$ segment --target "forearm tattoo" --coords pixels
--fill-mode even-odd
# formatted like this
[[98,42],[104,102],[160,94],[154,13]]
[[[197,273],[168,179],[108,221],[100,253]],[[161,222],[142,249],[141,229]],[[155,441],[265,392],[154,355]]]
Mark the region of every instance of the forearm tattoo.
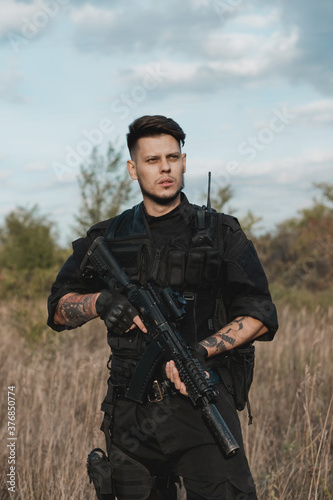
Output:
[[60,299],[57,308],[57,313],[61,319],[63,324],[68,326],[77,327],[98,316],[96,312],[95,303],[99,294],[91,294],[83,295],[74,293]]
[[242,331],[244,327],[243,323],[245,318],[246,317],[242,317],[234,320],[225,327],[218,332],[202,341],[201,342],[202,345],[207,348],[214,348],[216,354],[224,352],[227,350],[232,349],[237,341],[238,332]]

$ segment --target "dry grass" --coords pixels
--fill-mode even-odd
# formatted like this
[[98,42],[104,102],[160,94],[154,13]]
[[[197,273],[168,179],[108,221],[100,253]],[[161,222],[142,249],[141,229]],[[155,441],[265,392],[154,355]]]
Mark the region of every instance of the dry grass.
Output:
[[280,329],[275,341],[269,345],[257,343],[257,363],[254,384],[250,399],[256,423],[251,427],[246,425],[246,415],[242,414],[243,429],[244,437],[252,470],[256,479],[260,500],[292,500],[329,499],[333,498],[332,455],[332,404],[333,370],[332,348],[333,336],[333,309],[323,313],[318,309],[315,314],[309,315],[305,309],[295,314],[285,308],[280,313]]
[[[17,305],[12,303],[10,308],[1,307],[1,345],[0,350],[2,401],[6,400],[7,386],[14,384],[16,388],[16,425],[17,429],[16,458],[16,494],[12,497],[18,500],[86,500],[95,498],[93,488],[88,482],[85,467],[87,453],[96,445],[105,448],[103,436],[99,429],[102,415],[99,408],[106,389],[108,349],[101,322],[94,321],[77,331],[57,334],[47,330],[35,344],[29,345],[18,332]],[[286,307],[280,313],[280,330],[275,342],[267,344],[257,344],[257,359],[254,385],[250,395],[255,424],[247,426],[246,411],[241,414],[245,441],[252,470],[256,480],[260,500],[327,500],[333,498],[332,457],[332,415],[333,359],[332,354],[333,310],[308,314],[305,309],[293,314]],[[0,499],[10,499],[6,484],[6,475],[9,471],[7,446],[7,404],[1,404],[1,435],[3,445],[0,452],[1,468]],[[30,321],[25,316],[25,334],[38,323],[44,311],[37,311],[38,318]]]

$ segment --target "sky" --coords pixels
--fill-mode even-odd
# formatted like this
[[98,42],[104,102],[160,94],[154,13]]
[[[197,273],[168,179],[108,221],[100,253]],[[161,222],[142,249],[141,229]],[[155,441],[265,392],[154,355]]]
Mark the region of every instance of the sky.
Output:
[[[161,114],[175,119],[186,132],[187,168],[185,190],[191,202],[202,204],[207,182],[207,172],[212,171],[212,191],[230,183],[235,194],[231,202],[234,215],[241,218],[250,210],[261,218],[260,231],[271,231],[282,221],[297,214],[298,210],[311,206],[313,198],[320,193],[313,186],[314,182],[332,182],[333,144],[333,2],[329,0],[182,0],[126,2],[118,0],[0,0],[0,101],[1,137],[0,160],[0,225],[4,224],[5,217],[18,206],[29,208],[37,203],[41,214],[48,216],[58,230],[60,244],[66,244],[73,239],[72,226],[80,207],[80,196],[77,180],[79,165],[87,160],[94,145],[103,153],[110,142],[118,148],[124,147],[124,170],[128,154],[125,147],[125,137],[131,120],[146,114]],[[130,206],[140,202],[139,189],[135,188]]]

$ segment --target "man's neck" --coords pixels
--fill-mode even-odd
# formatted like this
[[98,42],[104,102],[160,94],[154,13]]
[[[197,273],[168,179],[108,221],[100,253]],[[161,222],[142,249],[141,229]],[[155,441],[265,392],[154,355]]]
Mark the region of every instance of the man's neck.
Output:
[[160,217],[167,214],[168,213],[175,209],[181,202],[181,196],[179,193],[179,195],[176,199],[171,202],[167,204],[160,204],[144,196],[143,198],[143,202],[145,207],[146,212],[151,216],[156,217]]

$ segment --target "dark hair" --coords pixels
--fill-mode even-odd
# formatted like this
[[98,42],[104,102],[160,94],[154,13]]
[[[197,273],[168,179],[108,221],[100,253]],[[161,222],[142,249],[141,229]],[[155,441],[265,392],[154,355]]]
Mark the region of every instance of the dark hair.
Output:
[[173,119],[160,115],[145,115],[133,121],[129,126],[129,131],[127,135],[127,145],[131,156],[138,140],[143,137],[148,137],[166,134],[173,136],[178,141],[179,145],[184,145],[186,135],[180,126]]

